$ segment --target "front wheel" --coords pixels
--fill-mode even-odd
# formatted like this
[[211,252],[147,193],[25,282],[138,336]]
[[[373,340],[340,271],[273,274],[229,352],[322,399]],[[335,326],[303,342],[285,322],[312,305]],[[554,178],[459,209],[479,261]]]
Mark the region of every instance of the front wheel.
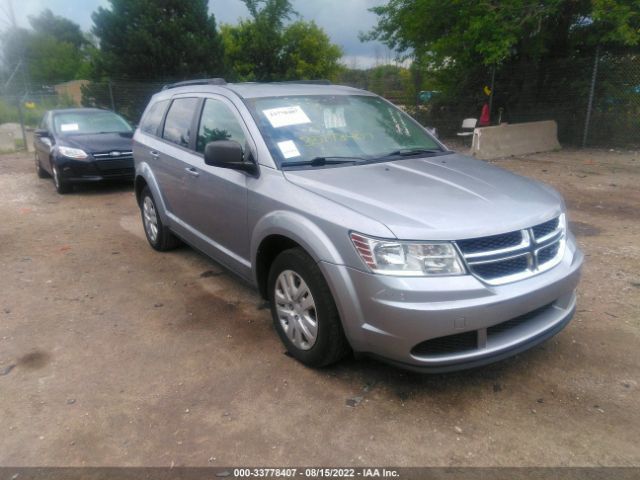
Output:
[[36,154],[35,157],[35,163],[36,173],[38,177],[39,178],[43,179],[48,177],[49,176],[47,172],[42,168],[39,160]]
[[336,362],[345,356],[350,350],[333,297],[321,271],[311,257],[299,247],[281,252],[271,266],[268,281],[268,289],[274,326],[287,350],[292,356],[304,364],[313,367],[323,367]]
[[165,251],[170,250],[178,246],[180,242],[162,222],[157,210],[155,201],[148,187],[144,187],[140,197],[140,205],[142,220],[146,237],[151,247],[159,251]]
[[56,190],[59,194],[64,194],[69,193],[72,189],[72,185],[65,181],[61,176],[57,166],[53,161],[51,165],[52,169],[52,175],[54,183]]

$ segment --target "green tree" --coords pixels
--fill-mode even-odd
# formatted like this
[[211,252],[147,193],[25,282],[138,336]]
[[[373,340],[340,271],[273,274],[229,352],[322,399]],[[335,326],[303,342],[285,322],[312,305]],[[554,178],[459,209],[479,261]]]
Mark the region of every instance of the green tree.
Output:
[[[433,125],[450,114],[447,125],[438,125],[444,131],[457,129],[461,118],[469,116],[478,117],[482,103],[489,101],[482,91],[495,73],[494,115],[501,105],[508,121],[557,118],[561,136],[576,138],[582,126],[595,54],[597,48],[603,62],[609,62],[610,54],[625,55],[623,62],[631,73],[637,61],[637,47],[640,43],[640,2],[636,0],[461,0],[454,1],[424,0],[389,0],[387,4],[370,9],[378,15],[378,23],[373,30],[361,36],[362,40],[379,40],[395,50],[400,57],[413,59],[412,72],[416,90],[425,89],[440,91],[438,98],[428,107],[434,116],[426,120]],[[607,68],[601,68],[599,76],[602,85],[611,80],[621,91],[628,79],[611,77]]]
[[442,2],[438,0],[390,0],[387,4],[370,9],[379,16],[377,27],[362,36],[363,40],[379,40],[398,52],[401,56],[419,58],[438,67],[447,67],[453,63],[494,65],[515,58],[525,57],[535,59],[551,54],[556,57],[568,56],[577,48],[597,44],[616,46],[635,46],[640,44],[640,1],[632,0],[543,0],[536,2],[525,0],[464,0],[453,2]]
[[332,44],[326,33],[313,22],[297,21],[288,26],[284,31],[282,37],[282,49],[281,56],[284,69],[284,77],[288,79],[318,79],[322,78],[335,79],[342,68],[339,61],[343,54],[342,50],[338,45]]
[[88,43],[79,25],[70,20],[60,16],[54,15],[50,9],[45,9],[38,16],[29,16],[29,21],[35,33],[38,34],[53,37],[58,41],[70,44],[76,48],[79,49]]
[[241,21],[236,25],[224,25],[221,30],[225,49],[226,64],[231,67],[231,76],[238,80],[249,81],[267,81],[297,79],[334,78],[340,69],[339,60],[342,55],[340,48],[332,43],[324,31],[314,23],[300,20],[285,26],[296,14],[289,0],[243,0],[251,15],[251,19]]
[[86,72],[87,60],[87,50],[89,43],[85,38],[79,26],[68,19],[55,15],[47,9],[37,16],[28,17],[33,29],[13,28],[3,33],[3,60],[4,70],[8,72],[13,70],[21,62],[24,78],[31,83],[42,84],[51,84],[79,78]]
[[92,17],[94,23],[93,32],[99,41],[100,51],[93,62],[93,75],[95,79],[107,77],[135,80],[164,79],[182,79],[197,76],[211,77],[220,76],[223,72],[223,48],[216,26],[215,16],[208,14],[208,0],[110,0],[110,8],[99,7]]
[[281,58],[282,42],[282,31],[284,27],[284,23],[296,14],[293,9],[289,0],[243,0],[251,16],[250,20],[242,20],[236,25],[224,25],[221,31],[225,49],[225,57],[226,63],[230,68],[231,77],[238,80],[251,81],[259,80],[266,81],[281,79],[283,67]]

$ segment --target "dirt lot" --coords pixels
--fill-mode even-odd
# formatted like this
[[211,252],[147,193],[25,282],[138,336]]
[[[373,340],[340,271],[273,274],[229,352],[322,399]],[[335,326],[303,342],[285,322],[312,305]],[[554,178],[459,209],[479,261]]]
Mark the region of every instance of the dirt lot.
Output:
[[0,156],[0,465],[372,465],[510,465],[640,465],[640,212],[640,153],[571,150],[499,161],[499,165],[550,183],[565,195],[574,229],[587,256],[576,318],[564,332],[537,349],[496,365],[462,373],[433,376],[411,374],[368,360],[348,360],[333,368],[318,371],[305,368],[284,354],[270,322],[270,317],[258,295],[210,261],[187,247],[165,254],[154,252],[146,243],[130,186],[84,188],[63,197],[56,194],[50,180],[37,179],[30,156]]

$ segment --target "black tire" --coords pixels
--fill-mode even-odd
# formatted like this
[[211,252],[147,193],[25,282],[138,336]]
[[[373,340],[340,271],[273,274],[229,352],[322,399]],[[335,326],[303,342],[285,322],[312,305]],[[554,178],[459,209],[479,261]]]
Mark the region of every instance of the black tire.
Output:
[[[140,196],[140,206],[141,216],[146,237],[151,247],[159,251],[167,251],[175,248],[179,246],[181,242],[169,229],[168,227],[164,226],[161,219],[156,206],[156,203],[148,187],[144,187]],[[153,206],[153,210],[155,213],[155,219],[157,227],[157,232],[154,238],[145,219],[145,212],[144,207],[147,200],[148,199]]]
[[53,161],[51,165],[52,176],[57,193],[61,194],[65,194],[70,192],[73,188],[72,184],[71,184],[60,177],[57,167]]
[[43,178],[48,178],[49,176],[48,172],[42,168],[39,160],[36,154],[35,159],[35,163],[36,173],[38,177],[38,178],[45,179]]
[[[338,311],[330,289],[322,273],[312,258],[303,250],[298,247],[281,252],[276,258],[271,266],[268,278],[268,294],[274,326],[287,350],[291,355],[305,365],[312,367],[323,367],[336,362],[345,357],[350,351],[350,347],[344,333]],[[315,319],[317,323],[317,333],[315,343],[307,350],[299,348],[289,339],[279,318],[276,306],[276,282],[280,274],[287,270],[291,270],[304,280],[307,285],[315,303]]]

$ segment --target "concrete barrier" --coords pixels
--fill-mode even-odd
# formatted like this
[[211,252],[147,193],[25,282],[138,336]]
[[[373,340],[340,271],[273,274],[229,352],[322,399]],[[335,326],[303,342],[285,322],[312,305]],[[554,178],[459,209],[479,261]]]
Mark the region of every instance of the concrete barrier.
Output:
[[561,148],[557,138],[557,123],[552,120],[514,124],[504,124],[497,126],[475,128],[472,145],[472,154],[476,157],[482,159],[490,159],[548,151],[557,150]]
[[[16,123],[6,123],[0,125],[0,151],[5,152],[11,152],[16,151],[17,143],[21,144],[23,139],[20,125]],[[33,152],[34,148],[33,144],[34,140],[34,133],[33,128],[27,127],[26,130],[27,148],[29,152]]]

